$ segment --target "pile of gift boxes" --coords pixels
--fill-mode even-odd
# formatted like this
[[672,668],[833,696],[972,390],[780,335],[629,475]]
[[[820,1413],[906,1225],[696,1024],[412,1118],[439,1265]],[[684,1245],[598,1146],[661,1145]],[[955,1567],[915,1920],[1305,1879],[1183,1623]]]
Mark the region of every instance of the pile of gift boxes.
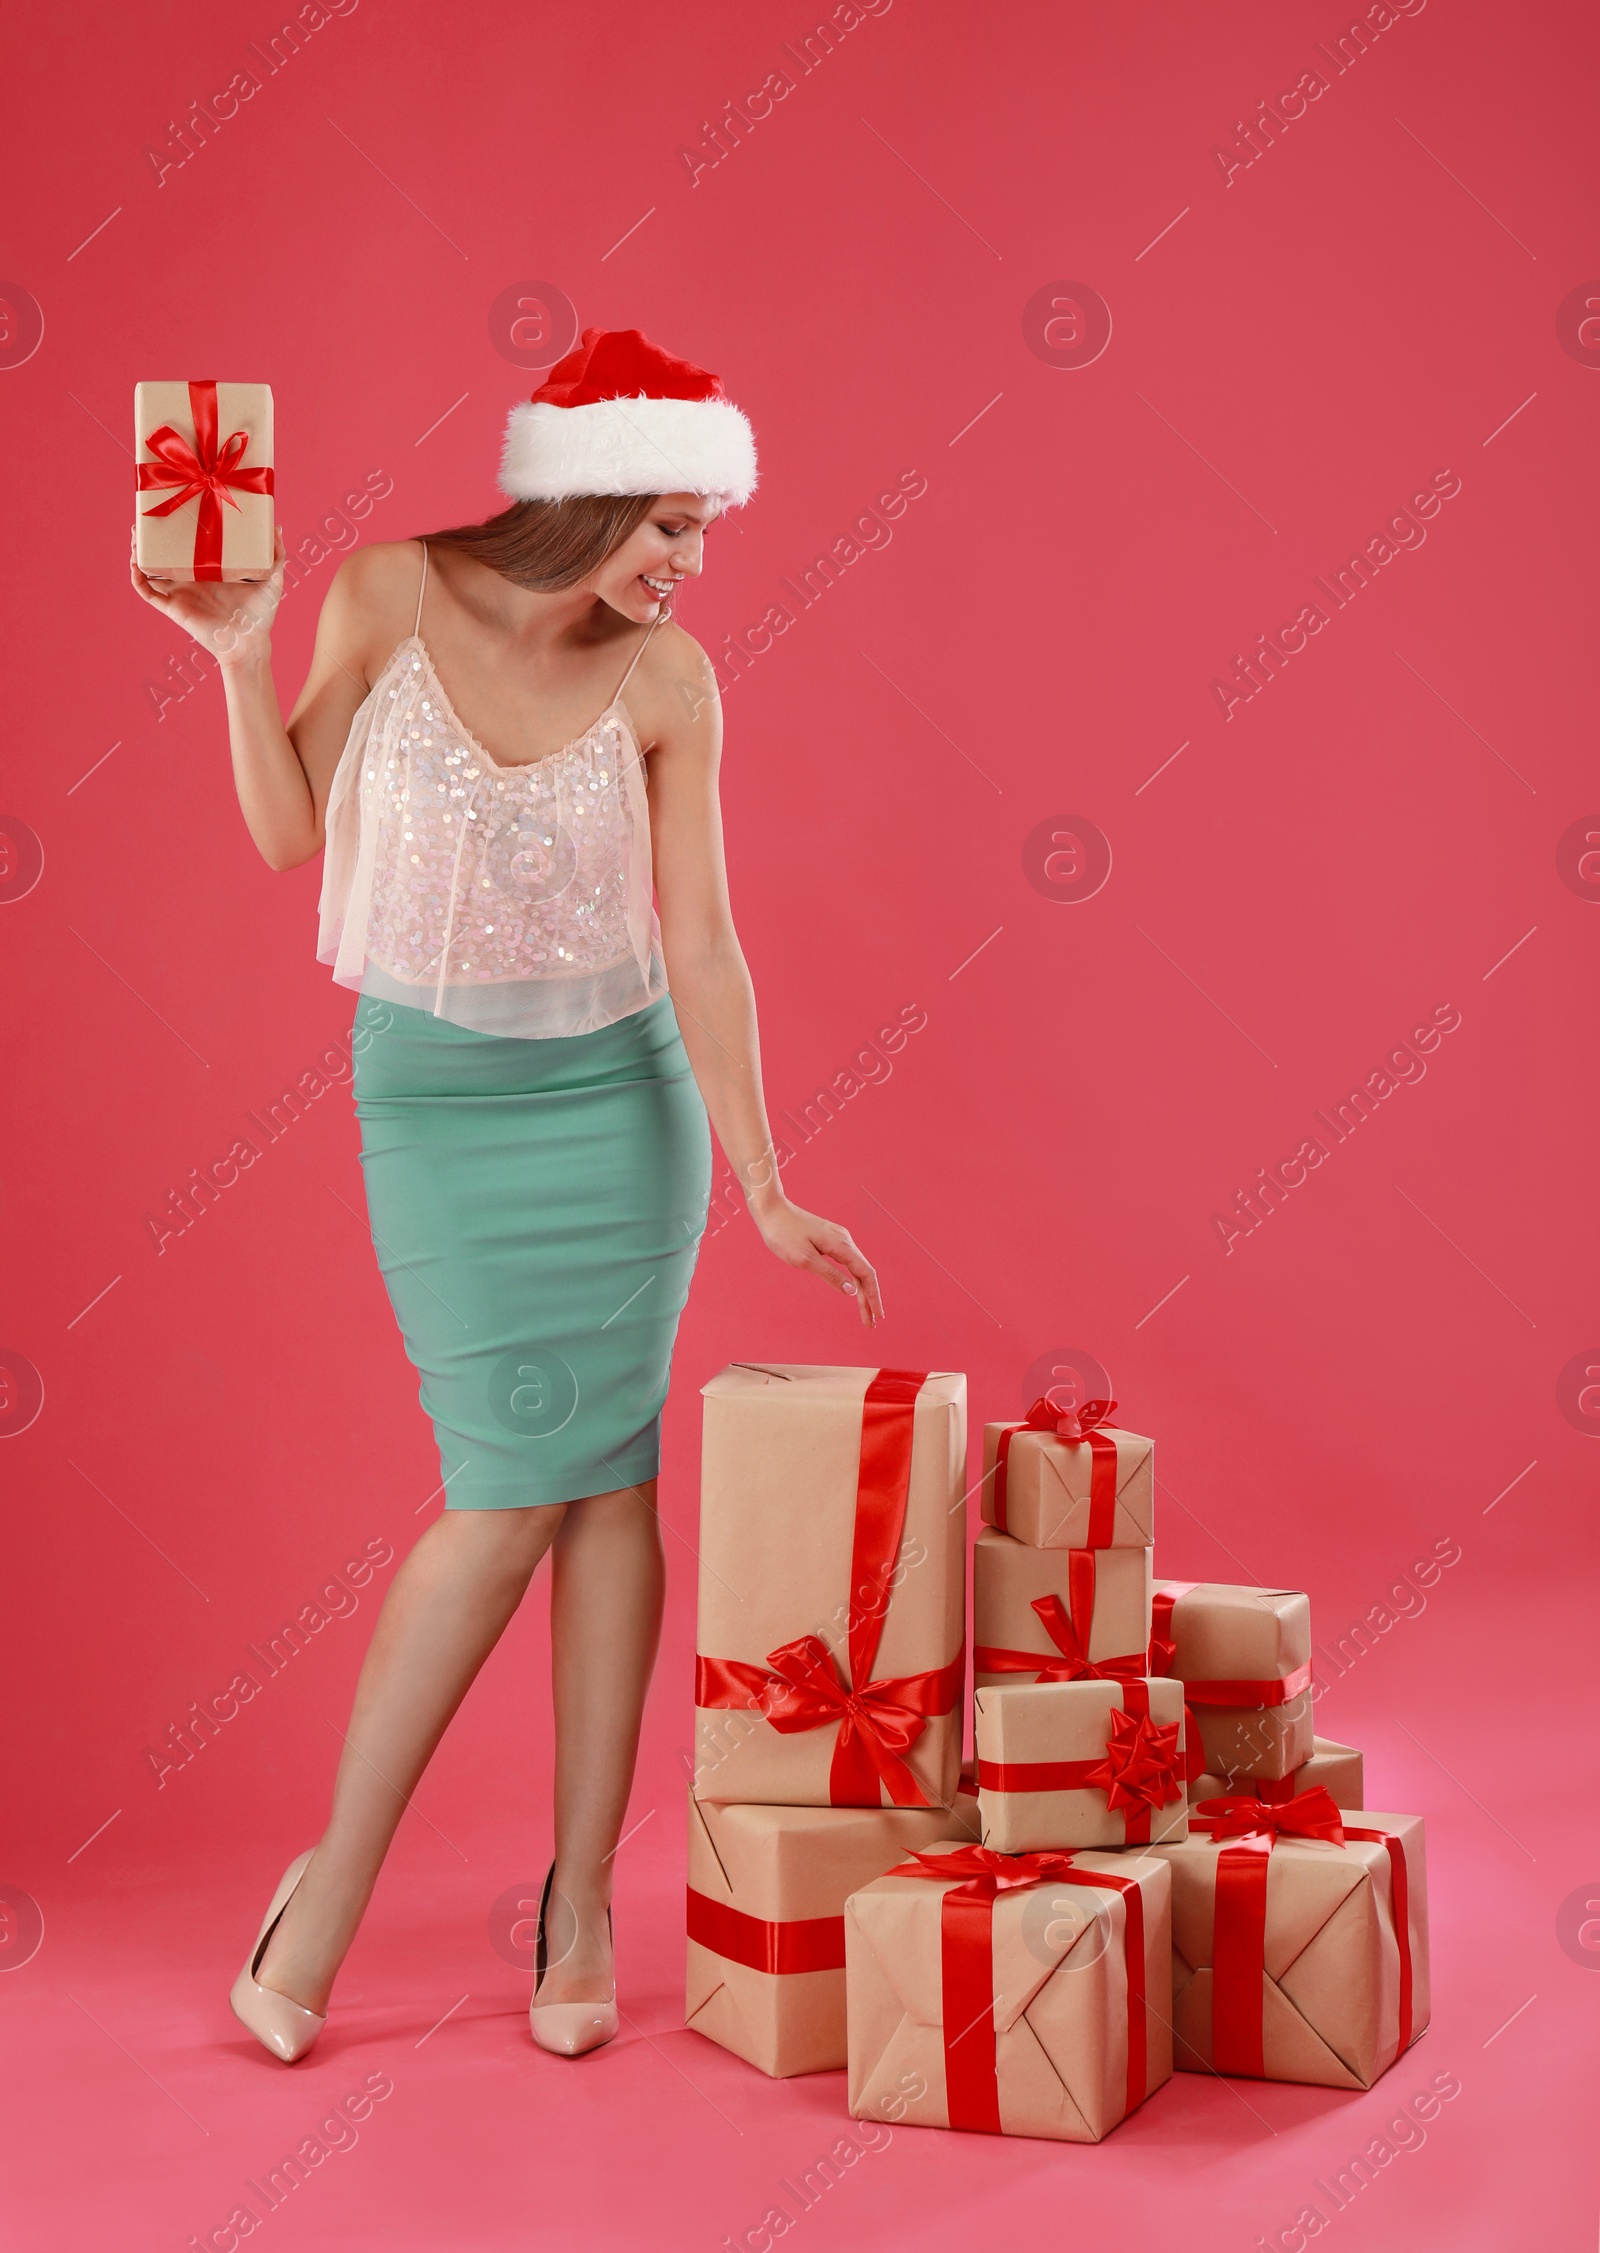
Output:
[[963,1768],[967,1529],[966,1382],[959,1373],[736,1363],[705,1385],[694,1771],[689,1807],[687,2024],[774,2077],[846,2067],[851,2114],[913,2124],[1097,2142],[1178,2070],[1368,2088],[1425,2029],[1429,2013],[1424,1834],[1419,1817],[1364,1812],[1361,1753],[1313,1736],[1309,1601],[1301,1591],[1153,1578],[1153,1442],[1112,1422],[1115,1403],[1036,1402],[1024,1421],[986,1426],[973,1580],[973,1763]]

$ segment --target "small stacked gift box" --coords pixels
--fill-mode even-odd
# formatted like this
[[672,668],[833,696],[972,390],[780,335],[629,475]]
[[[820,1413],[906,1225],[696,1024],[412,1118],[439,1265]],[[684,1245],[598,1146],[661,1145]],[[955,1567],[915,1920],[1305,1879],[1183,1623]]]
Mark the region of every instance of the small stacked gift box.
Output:
[[1180,2068],[1366,2088],[1427,2025],[1428,1965],[1422,1822],[1410,1816],[1344,1817],[1362,1801],[1361,1754],[1312,1736],[1308,1602],[1301,1592],[1154,1580],[1152,1442],[1110,1425],[1110,1402],[1065,1414],[1048,1402],[986,1432],[982,1530],[974,1554],[975,1771],[959,1772],[965,1383],[959,1375],[788,1367],[728,1369],[707,1387],[696,1772],[691,1809],[688,2022],[773,2074],[847,2064],[854,2116],[1096,2142]]

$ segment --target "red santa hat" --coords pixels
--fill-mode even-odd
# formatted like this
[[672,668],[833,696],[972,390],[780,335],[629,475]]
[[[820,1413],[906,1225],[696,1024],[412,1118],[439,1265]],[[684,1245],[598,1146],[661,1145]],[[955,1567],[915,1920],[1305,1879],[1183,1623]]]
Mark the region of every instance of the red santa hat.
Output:
[[527,403],[515,406],[508,419],[499,480],[502,490],[516,500],[554,500],[583,495],[623,495],[686,492],[718,497],[726,507],[744,504],[756,484],[756,459],[752,428],[743,413],[728,400],[718,376],[661,350],[637,330],[607,331],[590,327]]

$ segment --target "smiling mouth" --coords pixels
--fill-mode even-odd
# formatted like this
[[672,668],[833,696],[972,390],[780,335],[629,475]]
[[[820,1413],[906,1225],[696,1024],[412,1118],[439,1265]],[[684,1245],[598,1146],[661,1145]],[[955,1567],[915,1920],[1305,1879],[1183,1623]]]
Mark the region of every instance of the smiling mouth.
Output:
[[662,601],[668,599],[680,582],[675,579],[659,579],[641,573],[641,581],[655,600]]

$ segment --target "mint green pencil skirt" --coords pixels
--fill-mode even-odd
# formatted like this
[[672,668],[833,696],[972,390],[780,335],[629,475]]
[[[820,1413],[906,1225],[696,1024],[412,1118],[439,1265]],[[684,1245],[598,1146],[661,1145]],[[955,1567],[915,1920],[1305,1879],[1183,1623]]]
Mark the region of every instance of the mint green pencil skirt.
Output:
[[675,1337],[706,1224],[711,1166],[709,1123],[684,1050],[670,996],[595,1032],[533,1040],[475,1033],[416,1010],[362,996],[354,1019],[354,1078],[368,1208],[377,1257],[438,1443],[447,1508],[505,1508],[562,1503],[654,1477]]

